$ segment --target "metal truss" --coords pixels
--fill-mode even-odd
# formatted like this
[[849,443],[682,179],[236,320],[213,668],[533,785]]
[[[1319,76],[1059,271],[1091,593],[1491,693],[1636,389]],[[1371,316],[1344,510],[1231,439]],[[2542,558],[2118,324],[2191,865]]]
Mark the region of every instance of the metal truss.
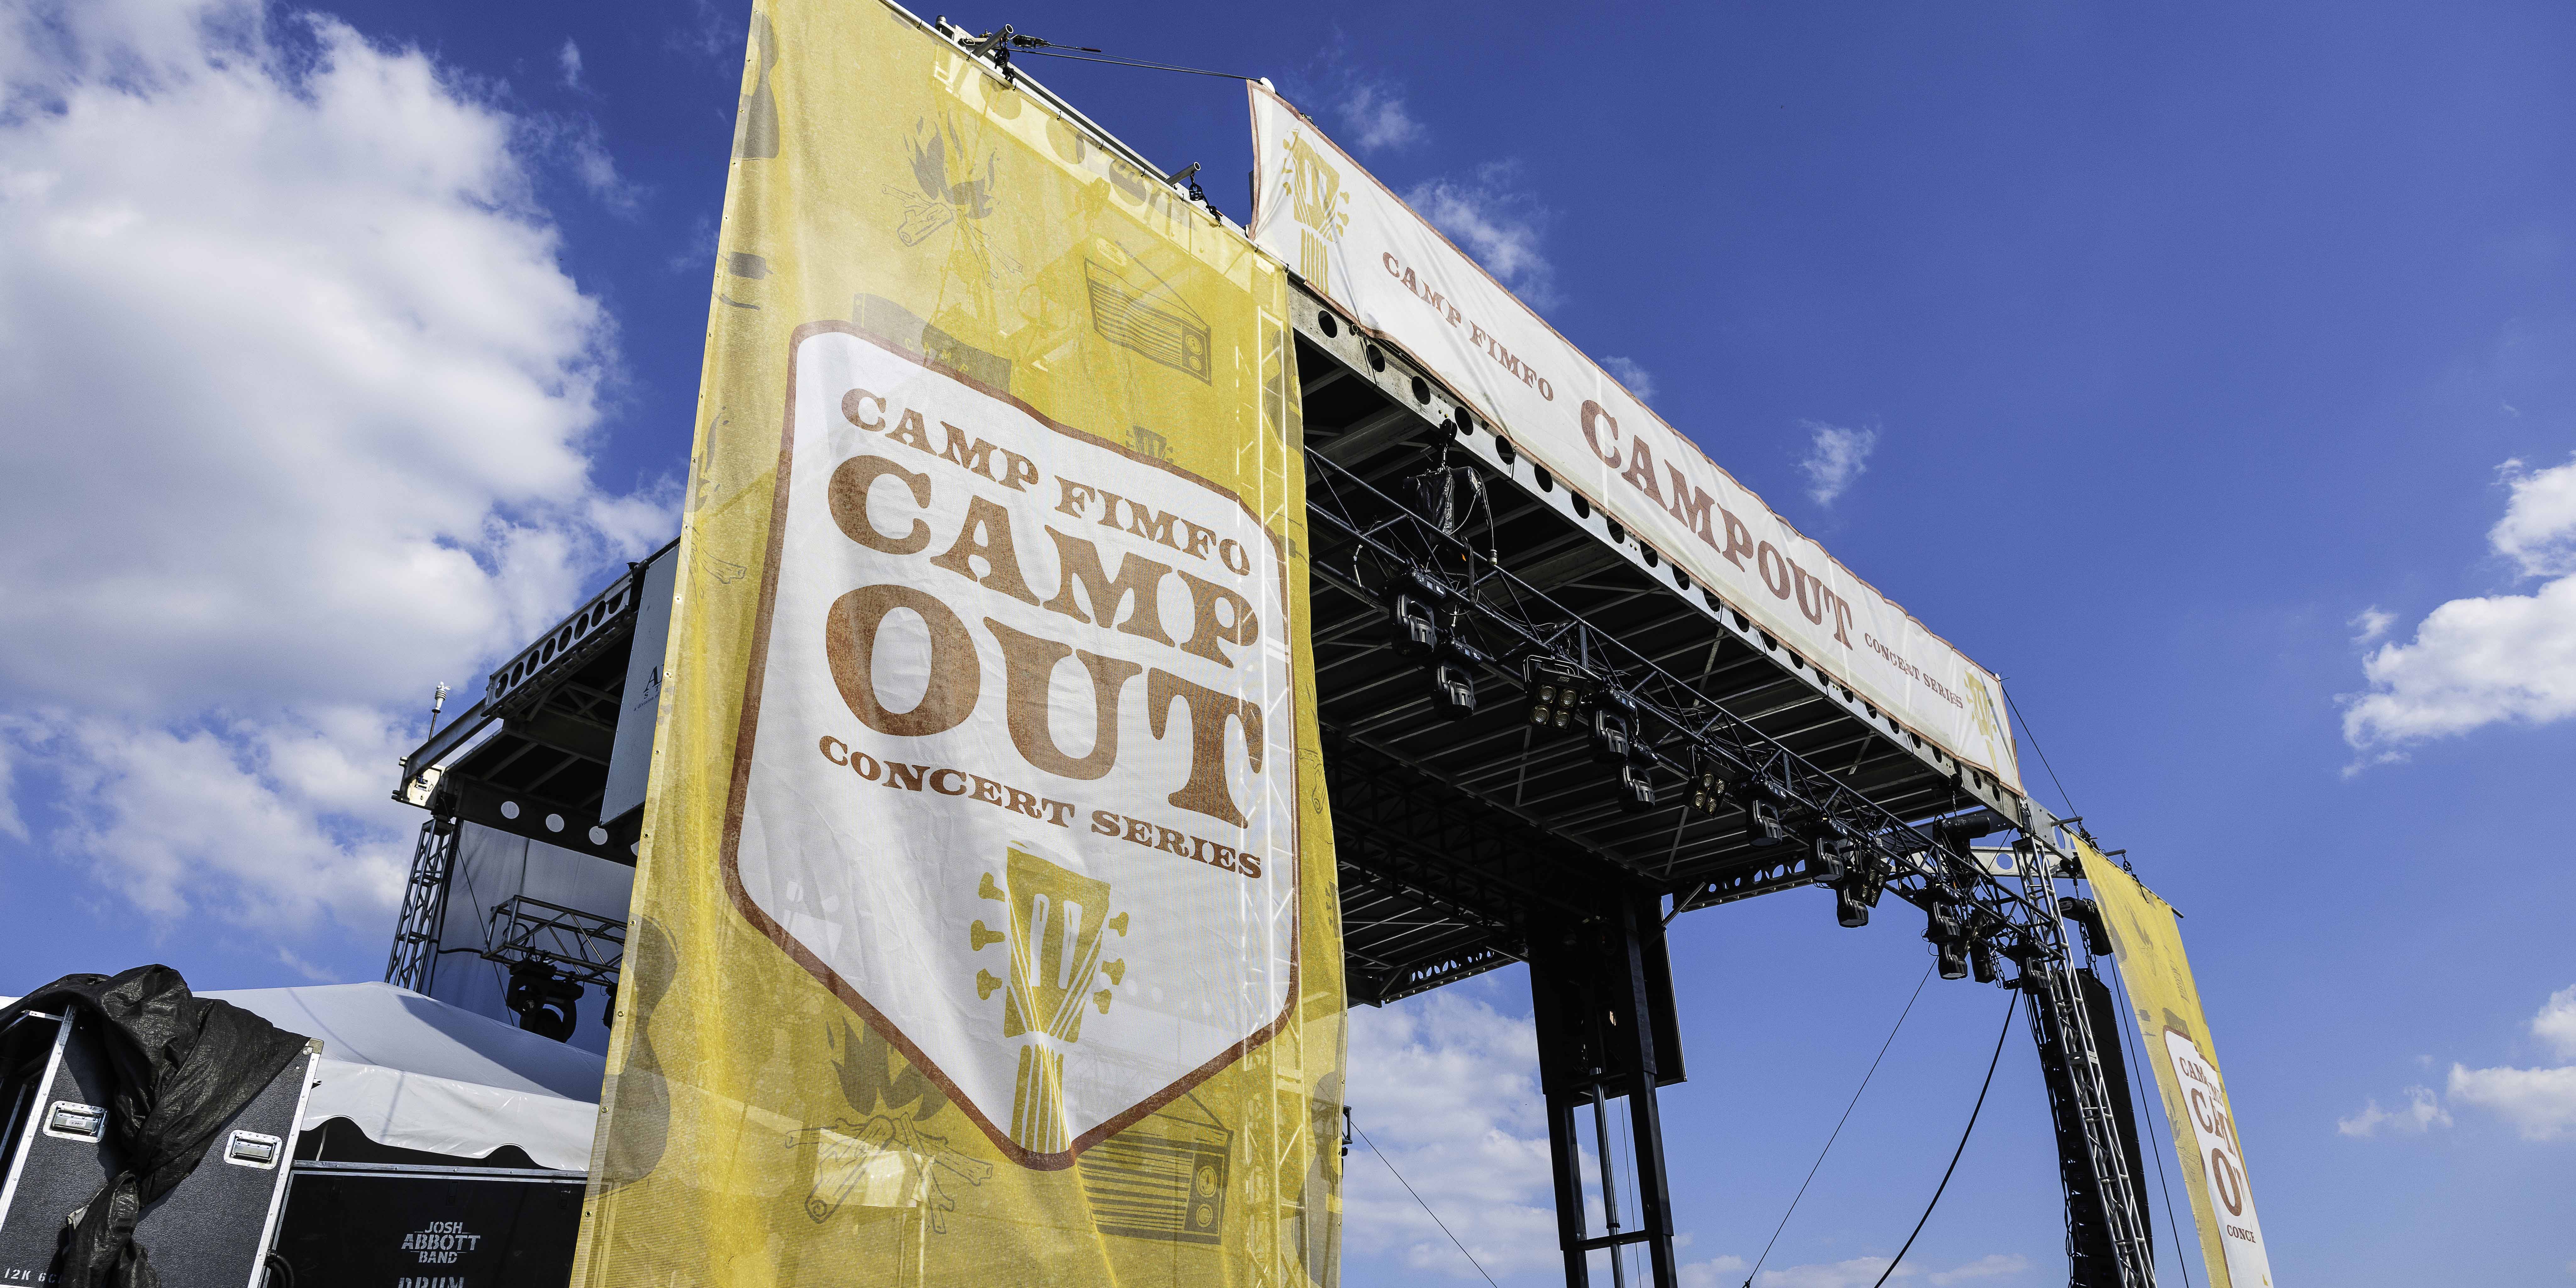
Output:
[[[2062,952],[2053,959],[2024,962],[2019,984],[2032,994],[2031,1021],[2042,1051],[2062,1056],[2075,1121],[2079,1123],[2088,1168],[2113,1255],[2115,1282],[2125,1288],[2153,1288],[2154,1250],[2143,1218],[2142,1193],[2130,1171],[2109,1083],[2099,1055],[2101,1035],[2094,1034],[2071,954]],[[2062,928],[2063,920],[2053,880],[2054,863],[2042,860],[2022,865],[2024,892],[2044,911],[2047,922]],[[2069,1253],[2075,1252],[2075,1196],[2068,1196]],[[2038,847],[2029,845],[2022,853],[2031,855]]]
[[[2075,990],[2073,957],[2051,879],[2073,873],[2047,813],[2027,804],[2007,823],[2023,832],[2018,889],[1975,860],[1958,837],[1937,836],[1939,819],[1907,819],[1890,812],[1838,776],[1806,760],[1644,655],[1603,633],[1418,508],[1395,499],[1318,449],[1308,449],[1308,515],[1318,546],[1313,575],[1391,614],[1398,596],[1429,607],[1441,628],[1447,664],[1474,667],[1480,692],[1492,681],[1526,693],[1535,687],[1529,663],[1588,682],[1597,696],[1633,713],[1631,764],[1684,783],[1713,770],[1724,779],[1729,805],[1774,809],[1786,835],[1771,856],[1688,877],[1674,893],[1673,914],[1824,881],[1830,861],[1843,865],[1846,887],[1893,894],[1937,917],[1950,916],[1969,942],[1996,950],[2021,966],[2019,986],[2044,995],[2048,1039],[2069,1055],[2076,1105],[2124,1288],[2153,1288],[2154,1270],[2134,1185],[2123,1160],[2098,1045]],[[1444,907],[1480,903],[1472,885],[1441,885],[1388,859],[1399,847],[1371,845],[1366,864]],[[1393,776],[1353,774],[1333,780],[1337,820],[1345,807],[1344,782],[1361,778],[1356,795],[1382,788]],[[1443,962],[1424,963],[1424,988],[1470,972]],[[1484,969],[1508,959],[1508,948],[1487,945]],[[1414,990],[1400,977],[1385,982],[1388,997]],[[1731,612],[1705,587],[1698,589],[1712,611]],[[1623,865],[1649,879],[1684,876]]]
[[[1882,888],[1927,909],[1937,904],[1979,911],[1986,937],[2013,936],[2041,919],[2038,908],[1965,855],[1937,842],[1926,827],[1890,813],[1852,786],[1769,737],[1654,661],[1604,634],[1501,565],[1493,553],[1477,549],[1317,451],[1309,450],[1309,517],[1320,535],[1336,533],[1348,544],[1348,562],[1328,567],[1319,557],[1315,574],[1383,607],[1400,594],[1425,600],[1474,651],[1480,689],[1489,679],[1526,691],[1531,683],[1519,664],[1540,660],[1559,673],[1585,676],[1601,694],[1635,710],[1634,759],[1671,779],[1688,780],[1706,770],[1721,774],[1735,803],[1757,798],[1775,807],[1804,836],[1850,843],[1854,861]],[[1706,885],[1681,899],[1682,910],[1724,900],[1721,890]],[[2063,956],[2062,930],[2049,936]]]
[[449,883],[458,845],[459,829],[453,819],[434,817],[422,824],[385,975],[386,982],[420,993],[427,993],[433,981]]
[[490,914],[490,933],[482,956],[510,967],[529,960],[545,963],[573,982],[613,988],[620,973],[627,926],[625,921],[558,905],[520,894],[503,901]]

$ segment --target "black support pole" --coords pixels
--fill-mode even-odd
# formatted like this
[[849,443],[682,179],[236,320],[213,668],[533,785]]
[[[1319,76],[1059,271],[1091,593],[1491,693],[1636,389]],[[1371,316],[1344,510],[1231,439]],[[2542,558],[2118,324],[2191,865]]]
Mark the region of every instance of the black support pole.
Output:
[[1557,1218],[1568,1288],[1589,1288],[1587,1255],[1582,1246],[1585,1236],[1584,1204],[1580,1175],[1580,1154],[1576,1112],[1579,1101],[1575,1096],[1551,1092],[1545,1098],[1548,1121]]
[[[1678,1288],[1673,1243],[1674,1232],[1656,1090],[1661,1081],[1679,1081],[1677,1023],[1672,1013],[1669,964],[1664,949],[1661,917],[1654,901],[1623,900],[1621,959],[1627,1015],[1635,1021],[1622,1029],[1630,1042],[1628,1091],[1633,1139],[1632,1153],[1641,1218],[1641,1232],[1645,1233],[1654,1288]],[[1667,1057],[1673,1066],[1671,1079],[1660,1076]]]
[[[1646,892],[1615,888],[1590,915],[1532,928],[1529,943],[1534,1016],[1539,1035],[1541,1082],[1546,1099],[1559,1229],[1569,1288],[1590,1288],[1588,1255],[1604,1248],[1617,1258],[1631,1245],[1645,1244],[1652,1288],[1677,1288],[1672,1215],[1655,1089],[1682,1080],[1681,1059],[1657,898]],[[1638,1198],[1639,1223],[1635,1228],[1589,1231],[1580,1174],[1579,1114],[1599,1096],[1628,1098],[1635,1174],[1628,1180]],[[1604,1150],[1605,1177],[1612,1165]]]

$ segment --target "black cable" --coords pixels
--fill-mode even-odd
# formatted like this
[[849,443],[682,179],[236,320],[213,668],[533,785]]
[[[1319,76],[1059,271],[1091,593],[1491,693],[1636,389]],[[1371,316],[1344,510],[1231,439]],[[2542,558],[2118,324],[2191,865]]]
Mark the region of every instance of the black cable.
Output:
[[2010,996],[2002,1030],[1983,1085],[1956,1151],[1923,1215],[1888,1267],[1872,1287],[1882,1288],[1926,1225],[1948,1184],[1971,1136],[1989,1089],[2020,1000],[2018,992]]
[[1094,56],[1041,49],[1019,48],[1012,50],[1013,56],[1034,55],[1097,62],[1247,81],[1257,80],[1261,78],[1229,73],[1106,56]]
[[2075,816],[2079,814],[2040,745],[2030,723],[2019,710],[2008,689],[2003,689],[2009,711],[2015,720],[2019,722],[2032,743],[2034,752],[2038,756],[2058,790],[2070,816]]
[[1400,1173],[1394,1166],[1392,1162],[1374,1143],[1367,1135],[1364,1129],[1358,1128],[1355,1119],[1346,1115],[1346,1119],[1360,1138],[1407,1190],[1423,1208],[1426,1212],[1467,1258],[1480,1275],[1491,1285],[1495,1283],[1489,1273],[1485,1272],[1481,1265],[1449,1229],[1437,1214]]
[[1744,1285],[1749,1288],[1796,1208],[1861,1097],[1931,976],[1934,966],[1928,966],[1854,1094],[1782,1218],[1748,1275]]

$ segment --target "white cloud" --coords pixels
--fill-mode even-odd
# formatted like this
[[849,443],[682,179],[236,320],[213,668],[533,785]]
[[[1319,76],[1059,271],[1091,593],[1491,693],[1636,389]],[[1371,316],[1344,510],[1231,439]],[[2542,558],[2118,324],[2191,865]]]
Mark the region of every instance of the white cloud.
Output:
[[583,88],[581,79],[583,60],[576,42],[568,37],[559,52],[558,61],[564,85],[577,89]]
[[2433,1127],[2451,1127],[2452,1119],[2429,1087],[2416,1086],[2407,1088],[2408,1103],[2394,1111],[2384,1110],[2373,1097],[2362,1111],[2352,1116],[2337,1120],[2337,1130],[2344,1135],[2363,1138],[2375,1136],[2382,1129],[2405,1134],[2421,1134]]
[[523,121],[524,150],[569,170],[593,197],[619,214],[633,214],[644,191],[621,176],[606,146],[604,134],[595,117],[537,116]]
[[[1756,1288],[1871,1288],[1890,1265],[1890,1257],[1865,1256],[1837,1262],[1809,1264],[1762,1272],[1756,1279]],[[1911,1263],[1898,1266],[1887,1281],[1898,1282],[1920,1275],[1920,1268]]]
[[2576,572],[2576,459],[2553,468],[2534,472],[2518,459],[2510,459],[2498,468],[2499,479],[2511,489],[2506,514],[2489,533],[2490,544],[2500,553],[2514,560],[2525,576],[2553,576]]
[[2532,1069],[2505,1067],[2472,1070],[2456,1063],[2451,1069],[2447,1091],[2453,1101],[2489,1110],[2513,1125],[2524,1139],[2539,1141],[2555,1140],[2576,1133],[2576,1066]]
[[1601,359],[1602,366],[1641,402],[1652,404],[1656,394],[1656,382],[1651,372],[1632,359],[1622,356],[1608,356]]
[[2489,533],[2490,547],[2513,563],[2523,577],[2551,577],[2530,594],[2500,594],[2451,600],[2437,607],[2417,626],[2412,641],[2387,643],[2366,657],[2363,669],[2372,689],[2345,697],[2344,739],[2368,761],[2395,760],[2410,743],[2462,734],[2495,722],[2547,723],[2576,714],[2576,460],[2537,473],[2509,460],[2498,471],[2511,493],[2504,516]]
[[1369,82],[1356,82],[1349,85],[1338,104],[1341,120],[1352,132],[1350,138],[1361,150],[1372,151],[1401,147],[1423,139],[1425,128],[1411,116],[1402,95],[1384,84]]
[[2474,1106],[2498,1115],[2528,1140],[2547,1141],[2576,1136],[2576,985],[2554,992],[2529,1023],[2530,1033],[2546,1048],[2569,1063],[2558,1067],[2532,1068],[2502,1067],[2472,1069],[2455,1062],[2450,1071],[2446,1092],[2453,1104]]
[[1812,435],[1808,453],[1797,466],[1810,480],[1809,497],[1821,506],[1829,506],[1867,469],[1867,461],[1877,445],[1877,430],[1839,427],[1815,421],[1802,421],[1802,426]]
[[551,621],[614,560],[639,555],[670,525],[668,499],[607,494],[589,477],[600,386],[616,365],[610,319],[559,267],[556,229],[534,201],[531,129],[415,50],[382,48],[330,18],[270,29],[256,0],[197,0],[192,4],[74,3],[1,17],[0,208],[0,400],[11,409],[0,469],[21,482],[0,522],[0,760],[13,762],[10,802],[36,848],[84,865],[158,919],[191,915],[377,918],[395,897],[417,815],[385,801],[393,757],[417,737],[418,706],[434,680],[470,684],[482,664]]
[[[1727,1255],[1708,1260],[1681,1265],[1677,1269],[1677,1277],[1681,1288],[1738,1288],[1749,1263],[1739,1256]],[[1676,1245],[1680,1245],[1683,1240],[1677,1236]]]
[[2570,986],[2551,995],[2544,1007],[2530,1023],[2531,1033],[2563,1058],[2576,1060],[2576,986]]
[[672,27],[665,37],[665,46],[676,51],[688,52],[711,58],[743,57],[748,34],[742,15],[730,6],[719,6],[712,0],[692,0],[692,9],[687,23]]
[[24,842],[31,838],[30,831],[15,803],[14,779],[17,756],[5,735],[7,731],[6,724],[0,724],[0,834]]
[[[1533,1025],[1452,990],[1442,990],[1379,1009],[1357,1008],[1350,1014],[1350,1100],[1357,1123],[1489,1273],[1499,1276],[1559,1264],[1544,1108],[1537,1087]],[[1393,1256],[1414,1271],[1472,1280],[1479,1276],[1424,1210],[1363,1144],[1355,1144],[1344,1173],[1345,1246],[1363,1254]]]
[[1416,186],[1404,198],[1415,210],[1449,236],[1530,307],[1542,310],[1561,302],[1554,288],[1553,267],[1542,251],[1543,232],[1553,214],[1518,186],[1518,165],[1514,162],[1492,162],[1479,167],[1470,181],[1439,177]]
[[1399,149],[1424,140],[1428,132],[1411,113],[1400,83],[1362,68],[1353,57],[1346,36],[1337,30],[1301,75],[1293,73],[1286,77],[1286,90],[1292,98],[1331,110],[1342,142],[1364,151]]
[[1973,1262],[1965,1263],[1950,1270],[1935,1272],[1928,1276],[1929,1282],[1939,1288],[1947,1288],[1947,1285],[2018,1274],[2029,1269],[2031,1264],[2028,1258],[2018,1254],[1990,1254]]
[[2387,633],[2396,620],[2396,615],[2374,605],[2364,609],[2348,621],[2347,625],[2354,629],[2353,644],[2362,645],[2374,642]]
[[667,260],[668,270],[675,273],[712,273],[718,256],[718,229],[715,219],[700,214],[685,245]]
[[276,960],[310,981],[326,984],[344,982],[336,973],[306,960],[283,946],[276,948]]
[[[1755,1288],[1872,1288],[1888,1270],[1890,1257],[1864,1256],[1836,1262],[1807,1264],[1761,1271],[1754,1279]],[[1887,1277],[1888,1283],[1899,1283],[1920,1277],[1939,1287],[2022,1274],[2032,1267],[2028,1258],[2018,1254],[1991,1254],[1946,1270],[1929,1272],[1912,1260],[1897,1266]],[[1730,1256],[1681,1268],[1680,1279],[1685,1288],[1738,1288],[1746,1265],[1741,1258]]]

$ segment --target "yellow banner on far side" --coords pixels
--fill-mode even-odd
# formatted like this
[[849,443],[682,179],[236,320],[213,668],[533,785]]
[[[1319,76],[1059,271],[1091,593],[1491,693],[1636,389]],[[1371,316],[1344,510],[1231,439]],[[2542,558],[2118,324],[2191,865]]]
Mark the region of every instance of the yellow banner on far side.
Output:
[[755,7],[718,251],[671,630],[603,1113],[573,1282],[591,1288],[810,1285],[1331,1285],[1336,1278],[1344,992],[1331,833],[1312,696],[1303,463],[1284,270],[1239,234],[1010,79],[877,0],[762,0]]
[[2174,910],[2088,842],[2077,839],[2078,858],[2112,937],[2123,984],[2145,1048],[2136,1055],[2154,1069],[2182,1178],[2191,1203],[2208,1282],[2216,1288],[2272,1288],[2268,1252],[2256,1213],[2234,1111],[2222,1078]]

